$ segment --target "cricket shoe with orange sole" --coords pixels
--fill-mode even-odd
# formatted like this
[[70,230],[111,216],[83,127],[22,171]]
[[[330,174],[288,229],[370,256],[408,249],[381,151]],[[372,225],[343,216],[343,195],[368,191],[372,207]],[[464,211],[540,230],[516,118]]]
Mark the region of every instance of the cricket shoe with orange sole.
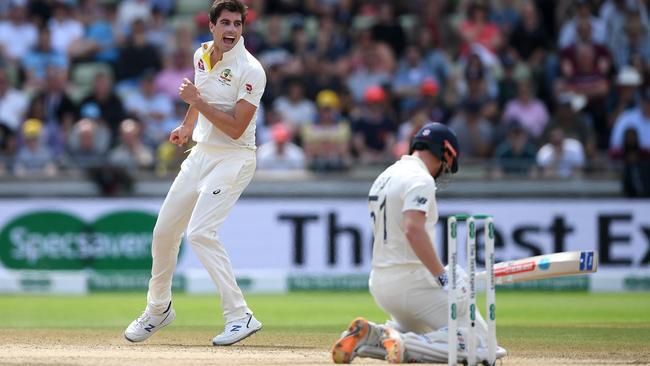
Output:
[[405,349],[404,344],[402,340],[401,334],[396,330],[390,327],[384,327],[381,341],[384,348],[386,352],[386,360],[390,363],[398,364],[400,363],[404,363],[405,357]]
[[366,357],[384,360],[386,352],[381,345],[381,337],[382,327],[368,321],[362,317],[358,317],[351,322],[347,330],[342,333],[341,337],[334,345],[332,349],[332,357],[335,364],[347,364],[352,362],[355,357]]

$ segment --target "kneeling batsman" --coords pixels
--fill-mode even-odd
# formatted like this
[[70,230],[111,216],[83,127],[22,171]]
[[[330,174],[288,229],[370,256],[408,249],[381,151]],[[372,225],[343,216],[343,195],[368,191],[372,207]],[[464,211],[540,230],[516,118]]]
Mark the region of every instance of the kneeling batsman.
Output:
[[[334,363],[349,363],[356,357],[368,357],[387,360],[392,363],[421,362],[448,362],[447,325],[448,313],[446,285],[448,273],[441,263],[432,242],[438,213],[435,195],[436,187],[447,183],[453,173],[458,172],[459,145],[455,134],[445,125],[438,123],[429,123],[422,127],[413,138],[409,153],[382,172],[372,185],[369,195],[369,210],[373,222],[374,244],[369,289],[377,304],[392,317],[382,326],[360,318],[354,319],[333,347],[332,354]],[[467,361],[465,338],[468,321],[466,312],[469,293],[466,284],[467,274],[458,266],[460,295],[459,302],[459,342],[458,353],[460,361]],[[476,363],[487,360],[487,324],[477,311],[478,350]],[[497,358],[507,355],[504,348],[498,348]]]

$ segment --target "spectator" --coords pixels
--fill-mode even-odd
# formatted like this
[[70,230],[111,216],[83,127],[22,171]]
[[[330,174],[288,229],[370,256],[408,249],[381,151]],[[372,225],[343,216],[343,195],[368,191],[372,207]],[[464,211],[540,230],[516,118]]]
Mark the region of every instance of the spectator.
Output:
[[294,130],[298,129],[305,124],[309,123],[313,123],[316,112],[315,104],[304,96],[304,88],[300,79],[291,79],[288,83],[287,87],[288,91],[286,96],[281,96],[276,99],[273,105],[274,109],[278,111],[282,119],[290,124]]
[[284,122],[277,122],[271,128],[271,132],[272,140],[260,146],[257,151],[257,166],[259,170],[266,171],[283,172],[304,170],[306,163],[305,154],[301,148],[291,142],[291,127]]
[[[445,123],[448,121],[450,112],[440,101],[439,95],[441,88],[435,80],[427,78],[422,83],[420,86],[420,99],[413,109],[424,108],[428,119],[432,122],[438,122]],[[416,111],[412,110],[408,113],[413,113]]]
[[392,160],[394,150],[396,127],[387,108],[388,96],[385,90],[378,86],[370,86],[364,93],[365,107],[362,109],[360,117],[354,121],[352,126],[353,136],[353,146],[357,154],[361,164],[384,164]]
[[590,114],[599,138],[598,144],[599,148],[606,148],[609,132],[605,116],[606,108],[606,97],[609,92],[609,74],[612,63],[610,54],[605,46],[591,41],[591,24],[586,20],[579,20],[577,26],[579,40],[561,52],[561,69],[563,79],[558,82],[559,91],[572,91],[586,96],[588,100],[586,112]]
[[264,43],[259,51],[259,59],[263,66],[268,66],[286,63],[290,59],[291,55],[284,45],[282,19],[279,15],[269,16],[267,20],[267,27],[266,38]]
[[481,105],[481,114],[487,119],[493,121],[498,121],[498,105],[496,102],[496,97],[498,93],[497,85],[495,81],[492,77],[478,54],[474,53],[469,56],[464,69],[464,77],[463,82],[460,86],[460,95],[463,103],[470,101]]
[[38,37],[38,41],[34,48],[29,51],[22,60],[22,65],[26,75],[26,86],[35,89],[39,89],[43,87],[45,81],[47,68],[51,66],[62,69],[66,69],[68,65],[68,61],[65,54],[55,49],[51,45],[51,31],[44,27],[39,30]]
[[38,36],[37,28],[34,24],[29,22],[27,18],[27,10],[25,6],[15,2],[10,11],[9,20],[0,20],[0,55],[12,62],[19,62],[37,42]]
[[[187,156],[188,149],[194,146],[194,142],[190,142],[183,146],[179,146],[172,144],[168,139],[164,139],[156,148],[156,175],[163,176],[171,172],[177,172],[183,162]],[[178,126],[179,122],[183,120],[188,110],[188,105],[182,100],[178,100],[174,103],[174,114],[164,124],[168,136],[171,131]],[[263,119],[264,111],[261,103],[257,111],[257,120]],[[261,130],[256,127],[256,134]]]
[[312,53],[319,59],[331,62],[336,62],[346,55],[350,46],[350,40],[345,32],[341,32],[338,26],[330,16],[325,16],[321,18],[319,26],[319,31],[314,42],[311,49]]
[[70,45],[84,36],[85,30],[83,24],[77,20],[72,16],[70,6],[64,2],[56,2],[53,11],[53,15],[47,24],[51,33],[52,47],[53,49],[63,55],[68,55],[68,50]]
[[151,4],[149,0],[124,0],[119,3],[117,10],[117,25],[123,30],[129,29],[135,22],[146,20],[151,18],[152,12]]
[[416,45],[424,54],[424,58],[428,68],[433,72],[433,79],[438,82],[441,89],[444,89],[447,85],[448,79],[450,78],[452,65],[450,58],[444,49],[435,45],[432,40],[432,36],[430,32],[423,31],[416,34]]
[[155,83],[156,90],[162,93],[172,100],[179,100],[178,89],[185,77],[192,81],[194,77],[194,69],[192,63],[193,56],[184,51],[184,48],[180,48],[175,50],[172,54],[165,57],[165,66],[160,73],[156,76]]
[[600,7],[598,15],[601,21],[605,24],[607,37],[607,44],[611,51],[617,46],[617,41],[622,35],[628,13],[641,10],[642,11],[646,11],[637,6],[637,0],[605,0]]
[[[194,27],[196,30],[196,36],[193,43],[194,46],[213,40],[213,36],[209,29],[209,15],[207,11],[199,11],[194,17]],[[249,27],[245,27],[244,33],[251,28]],[[248,42],[248,36],[244,39]]]
[[109,152],[109,162],[112,166],[124,168],[129,170],[144,169],[148,169],[152,167],[154,162],[153,150],[142,141],[141,136],[141,125],[136,121],[132,119],[126,119],[120,125],[120,141],[118,145]]
[[486,50],[493,54],[497,53],[501,46],[503,41],[501,32],[496,24],[490,22],[488,18],[489,10],[487,5],[479,1],[472,1],[467,9],[467,19],[460,24],[459,30],[463,43],[461,46],[461,55],[467,56],[471,53],[473,45],[477,44]]
[[634,15],[630,14],[627,18],[623,30],[620,35],[615,41],[615,45],[610,48],[613,54],[614,62],[617,68],[620,69],[626,66],[632,66],[643,72],[650,71],[650,24],[644,24],[638,14]]
[[490,15],[490,19],[498,26],[502,33],[504,39],[509,39],[516,25],[520,23],[522,10],[520,10],[521,0],[502,0],[495,2],[494,7]]
[[266,71],[267,75],[267,82],[262,99],[262,104],[269,106],[273,106],[274,102],[278,98],[284,93],[285,89],[285,76],[282,69],[280,65],[270,65]]
[[291,21],[289,40],[285,43],[284,48],[291,54],[298,57],[302,57],[310,51],[313,47],[305,30],[304,22],[300,16]]
[[356,35],[349,56],[349,60],[352,71],[356,71],[360,68],[366,67],[365,65],[369,59],[374,56],[374,60],[377,61],[372,65],[378,72],[381,71],[389,73],[393,71],[395,67],[395,59],[396,57],[392,48],[385,43],[375,41],[372,36],[372,31],[367,28],[361,28]]
[[119,33],[115,31],[112,23],[109,17],[114,11],[109,9],[112,5],[107,5],[103,6],[92,2],[87,2],[85,5],[90,8],[80,10],[85,14],[85,32],[84,37],[73,42],[68,49],[68,53],[71,59],[83,62],[91,61],[104,62],[113,64],[117,61],[119,54],[117,46],[118,38]]
[[542,170],[542,176],[556,178],[569,178],[579,176],[585,164],[585,158],[583,146],[578,140],[571,138],[566,138],[562,129],[558,128],[550,131],[550,137],[549,142],[542,146],[538,152],[536,158],[537,164]]
[[535,98],[530,80],[521,80],[518,84],[517,98],[507,103],[503,116],[504,122],[513,120],[517,120],[530,136],[535,139],[539,138],[549,120],[549,114],[547,108],[539,99]]
[[591,31],[588,38],[582,41],[588,41],[591,43],[605,44],[607,40],[606,25],[601,19],[592,15],[591,10],[591,5],[589,0],[574,0],[574,9],[575,13],[573,17],[562,26],[558,42],[558,48],[565,48],[575,43],[582,38],[579,34],[580,33],[579,26],[580,23],[586,23],[590,25]]
[[622,151],[623,167],[622,183],[623,187],[623,191],[627,197],[650,197],[650,156],[647,150],[644,152],[639,145],[639,137],[636,129],[630,128],[625,131],[624,138],[624,143]]
[[[165,45],[164,49],[166,50],[165,54],[169,54],[169,51],[182,50],[189,53],[192,57],[194,53],[199,46],[200,48],[202,43],[195,43],[194,30],[191,26],[186,24],[182,24],[177,27],[171,38],[171,44]],[[209,32],[209,27],[207,24],[206,27]],[[211,38],[207,41],[211,41],[214,39]],[[210,38],[212,36],[210,33]]]
[[[629,147],[644,159],[646,135],[640,90],[650,75],[650,21],[646,0],[565,0],[557,2],[538,0],[462,0],[458,2],[418,2],[329,0],[317,1],[273,0],[250,5],[248,22],[264,21],[245,28],[246,48],[265,62],[268,82],[256,120],[259,147],[272,140],[271,128],[279,121],[292,128],[291,135],[311,161],[315,150],[335,163],[313,164],[321,170],[353,168],[351,155],[355,164],[380,164],[407,150],[411,131],[429,120],[456,126],[460,138],[466,140],[468,158],[495,158],[520,153],[530,158],[530,144],[548,142],[554,129],[563,129],[565,137],[582,142],[585,172],[600,162],[598,152],[608,149],[612,140],[611,155],[617,159],[625,156],[625,127],[634,129],[638,143]],[[187,25],[169,21],[177,0],[137,0],[115,1],[81,0],[0,0],[0,151],[7,171],[13,171],[12,161],[21,143],[21,122],[31,118],[41,119],[40,140],[56,159],[80,141],[78,117],[93,119],[92,128],[84,127],[83,132],[111,129],[113,143],[120,141],[119,124],[128,117],[125,106],[139,124],[139,138],[155,151],[159,159],[156,172],[160,173],[179,168],[175,165],[184,151],[164,144],[170,126],[178,124],[178,114],[186,112],[186,105],[175,104],[179,82],[193,73],[188,53],[196,49],[197,35],[210,38],[208,12],[197,13]],[[97,74],[90,95],[82,96],[84,85],[67,85],[68,71],[74,71],[74,81],[84,79],[86,67],[67,69],[74,64],[94,62],[109,63],[115,73],[115,88],[110,71]],[[157,72],[152,94],[139,81]],[[503,174],[526,174],[526,169],[502,164]],[[160,92],[169,100],[163,108],[153,102]],[[527,143],[522,143],[520,127],[532,134]],[[515,118],[521,125],[508,132],[509,122]],[[600,20],[590,13],[600,4]],[[306,13],[276,12],[272,9],[298,10]],[[576,10],[572,15],[562,9],[567,4]],[[16,83],[17,90],[10,88],[7,77]],[[562,36],[553,35],[562,27]],[[544,109],[553,107],[551,116]]]
[[92,104],[99,107],[100,113],[98,119],[103,121],[111,131],[112,140],[117,140],[119,126],[120,122],[126,118],[126,113],[121,99],[114,92],[111,75],[106,72],[98,72],[95,76],[91,94],[84,98],[80,104],[81,110],[88,104]]
[[91,118],[83,118],[73,126],[69,137],[67,154],[71,164],[75,168],[83,171],[101,168],[104,164],[106,160],[106,155],[109,145],[110,132],[106,128]]
[[383,42],[389,45],[392,49],[394,54],[398,57],[401,55],[406,45],[406,35],[394,12],[392,4],[385,2],[379,4],[379,10],[377,18],[377,22],[371,29],[373,39],[378,42]]
[[608,127],[611,128],[620,115],[627,110],[634,108],[638,104],[639,88],[642,83],[642,76],[633,66],[626,66],[621,68],[616,78],[616,84],[617,88],[612,91],[608,99],[608,112],[607,110]]
[[543,67],[547,52],[553,47],[553,40],[541,20],[536,6],[533,0],[524,0],[521,5],[521,20],[516,26],[510,38],[510,44],[512,48],[516,53],[516,58],[523,61],[533,70],[538,70]]
[[334,63],[325,62],[315,53],[309,53],[303,58],[304,62],[304,79],[310,82],[304,85],[306,96],[311,99],[315,99],[318,93],[322,90],[328,89],[340,93],[345,89],[345,81],[338,75],[338,71]]
[[302,127],[301,133],[302,141],[309,167],[313,170],[320,172],[335,171],[340,171],[349,168],[351,161],[350,146],[351,132],[349,123],[339,116],[340,102],[338,95],[333,90],[323,90],[317,96],[318,113],[315,123],[307,124]]
[[34,119],[28,119],[23,123],[22,130],[22,135],[24,144],[18,151],[15,158],[14,167],[14,174],[19,177],[34,176],[54,176],[58,173],[55,163],[54,155],[42,141],[43,124],[40,120]]
[[632,129],[637,132],[638,140],[638,148],[642,156],[650,156],[650,87],[647,87],[641,94],[641,102],[639,106],[626,112],[622,113],[615,123],[613,127],[610,144],[610,155],[616,159],[622,156],[625,140],[625,131]]
[[391,74],[395,66],[394,56],[391,49],[384,44],[374,42],[371,38],[370,31],[360,31],[357,47],[350,56],[350,64],[352,68],[352,73],[346,78],[347,86],[351,93],[356,103],[362,103],[367,89],[374,86],[381,85],[387,85],[391,80]]
[[16,133],[5,125],[0,123],[0,176],[3,176],[7,171],[12,169],[12,165],[14,156],[16,152],[17,143],[16,138]]
[[[156,150],[156,164],[155,168],[157,176],[163,177],[171,173],[176,174],[187,155],[188,145],[182,146],[177,146],[167,141],[159,145]],[[189,146],[193,145],[191,142]]]
[[74,122],[77,120],[77,107],[66,92],[67,80],[67,70],[51,66],[46,69],[46,77],[43,90],[34,96],[31,104],[38,105],[41,109],[37,115],[31,115],[27,117],[33,117],[42,118],[45,129],[44,133],[47,144],[53,154],[58,155],[64,151],[65,142],[65,138]]
[[425,79],[432,79],[433,81],[434,76],[423,59],[421,51],[416,46],[408,46],[403,59],[400,63],[394,75],[392,86],[395,96],[400,99],[401,111],[404,113],[414,106],[417,102],[420,96],[420,89],[422,84]]
[[5,2],[0,2],[0,18],[4,19],[5,18],[8,16],[9,12],[14,5],[12,1],[3,1]]
[[[116,65],[117,79],[121,81],[125,80],[129,83],[133,83],[148,70],[153,70],[158,71],[161,67],[160,54],[157,48],[148,43],[146,32],[146,25],[143,20],[137,20],[132,23],[131,33],[127,39],[125,46],[120,49],[120,54]],[[141,0],[134,0],[140,3]]]
[[588,160],[587,163],[592,163],[596,156],[596,136],[590,120],[585,114],[580,113],[580,109],[584,107],[585,100],[579,96],[569,93],[562,93],[557,98],[555,112],[551,120],[545,129],[543,136],[542,141],[549,141],[551,132],[555,129],[561,129],[566,137],[578,140],[584,146],[585,155]]
[[[173,30],[168,24],[168,20],[163,12],[157,9],[152,9],[152,15],[147,25],[147,37],[148,43],[155,47],[164,49],[169,46],[170,40],[174,37]],[[186,44],[184,48],[188,48]],[[191,61],[191,54],[190,59]]]
[[507,54],[501,58],[501,64],[503,71],[503,75],[499,80],[497,85],[498,89],[498,94],[497,99],[499,107],[502,108],[511,100],[517,96],[517,88],[518,82],[516,74],[517,61],[511,56]]
[[429,118],[429,109],[427,104],[423,103],[419,103],[411,109],[411,118],[403,123],[399,127],[397,141],[394,150],[395,157],[399,159],[403,155],[407,155],[409,151],[411,140],[420,129],[420,128],[426,124],[434,121]]
[[150,3],[153,11],[156,11],[160,13],[164,16],[170,16],[173,11],[177,1],[175,0],[149,0]]
[[465,102],[460,113],[453,117],[450,123],[450,128],[456,132],[459,144],[463,148],[462,152],[464,157],[473,158],[487,158],[491,156],[493,142],[495,133],[491,123],[482,116],[480,103],[471,100]]
[[0,67],[0,126],[3,126],[15,133],[18,131],[21,121],[23,121],[28,102],[27,96],[22,91],[12,88],[6,68]]
[[525,129],[518,120],[513,119],[508,122],[506,135],[506,139],[497,146],[495,152],[496,167],[495,174],[499,177],[503,175],[516,176],[516,175],[529,177],[534,176],[535,168],[536,147],[531,141]]
[[141,81],[139,90],[132,92],[125,101],[125,108],[127,112],[135,116],[142,123],[143,129],[143,139],[152,146],[156,146],[161,142],[167,140],[168,136],[172,129],[176,127],[178,121],[173,122],[173,126],[168,125],[173,113],[174,106],[172,101],[167,95],[156,91],[154,82],[155,74],[152,72],[146,72]]

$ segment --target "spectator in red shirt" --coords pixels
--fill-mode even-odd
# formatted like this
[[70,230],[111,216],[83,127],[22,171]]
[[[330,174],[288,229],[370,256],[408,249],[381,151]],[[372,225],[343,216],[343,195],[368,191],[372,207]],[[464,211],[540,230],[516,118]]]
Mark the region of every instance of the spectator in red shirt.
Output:
[[473,2],[468,6],[467,15],[467,19],[460,24],[459,32],[464,44],[461,45],[461,54],[465,55],[469,54],[471,44],[478,43],[493,53],[497,53],[502,44],[502,37],[501,32],[497,25],[488,21],[488,6],[480,2]]
[[560,55],[561,77],[558,84],[560,91],[571,91],[586,96],[589,101],[585,111],[592,117],[598,136],[598,146],[602,149],[607,148],[609,131],[605,117],[606,107],[606,100],[610,87],[608,76],[612,63],[611,55],[605,45],[592,41],[591,32],[591,25],[588,20],[580,20],[577,26],[578,40],[570,46],[562,50]]

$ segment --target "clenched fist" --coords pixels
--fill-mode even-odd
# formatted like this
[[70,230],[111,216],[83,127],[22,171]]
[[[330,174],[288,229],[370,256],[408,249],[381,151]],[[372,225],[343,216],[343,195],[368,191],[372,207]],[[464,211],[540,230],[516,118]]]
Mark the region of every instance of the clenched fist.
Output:
[[187,143],[192,133],[192,130],[189,126],[181,125],[176,128],[170,133],[169,141],[173,144],[179,146],[179,147]]
[[191,81],[186,78],[184,78],[182,83],[179,88],[179,95],[182,100],[191,105],[195,104],[196,102],[200,101],[201,97],[200,93],[198,89]]

